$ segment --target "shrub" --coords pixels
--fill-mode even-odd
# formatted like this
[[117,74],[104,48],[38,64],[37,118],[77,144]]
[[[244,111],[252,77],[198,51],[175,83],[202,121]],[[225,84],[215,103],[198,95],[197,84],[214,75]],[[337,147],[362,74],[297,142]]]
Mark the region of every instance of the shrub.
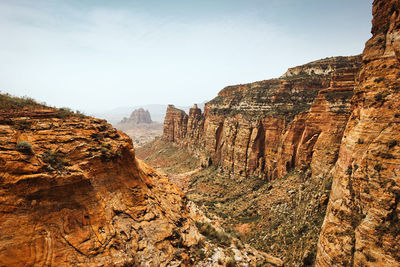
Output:
[[381,93],[377,93],[374,97],[375,100],[378,101],[382,101],[383,99],[383,95]]
[[351,175],[353,171],[352,167],[353,166],[349,165],[346,171],[347,176],[348,175]]
[[380,92],[375,95],[374,98],[376,101],[380,102],[384,102],[386,97],[390,94],[387,90]]
[[31,154],[32,152],[32,148],[31,144],[25,141],[19,141],[21,142],[17,142],[16,146],[16,150],[26,154]]
[[69,116],[73,115],[73,113],[71,109],[67,108],[60,108],[57,113],[56,115],[57,117],[62,119],[63,118],[69,117]]
[[20,130],[29,129],[31,127],[32,123],[31,121],[27,120],[19,120],[14,122],[14,128]]
[[374,169],[378,172],[380,172],[382,169],[382,165],[379,163],[377,163],[374,167]]
[[9,111],[9,110],[26,108],[43,107],[43,105],[38,103],[34,100],[32,98],[24,97],[14,97],[9,94],[1,94],[0,92],[0,110],[4,110]]
[[389,148],[391,148],[395,147],[398,143],[398,141],[396,140],[390,140],[387,144]]
[[67,161],[64,159],[62,157],[57,151],[52,150],[48,150],[41,155],[42,159],[44,162],[49,164],[53,169],[60,170],[64,168],[64,167],[68,165]]
[[384,77],[380,77],[373,80],[375,81],[373,82],[378,83],[384,81],[385,78]]
[[112,150],[112,147],[110,143],[106,143],[108,144],[103,144],[101,148],[100,149],[101,155],[101,159],[104,161],[115,160],[122,157],[120,156],[122,156],[120,152],[116,152]]
[[86,115],[82,112],[78,110],[77,109],[75,113],[76,115],[77,116],[81,118],[84,118]]
[[332,187],[332,179],[330,179],[325,185],[324,187],[325,191],[330,191]]
[[228,267],[234,267],[236,266],[236,262],[234,258],[232,258],[232,257],[228,259],[225,266]]
[[229,246],[231,242],[230,243],[231,239],[226,233],[218,231],[214,228],[211,224],[207,223],[196,222],[196,226],[197,226],[201,234],[205,236],[212,241],[219,244],[223,246]]

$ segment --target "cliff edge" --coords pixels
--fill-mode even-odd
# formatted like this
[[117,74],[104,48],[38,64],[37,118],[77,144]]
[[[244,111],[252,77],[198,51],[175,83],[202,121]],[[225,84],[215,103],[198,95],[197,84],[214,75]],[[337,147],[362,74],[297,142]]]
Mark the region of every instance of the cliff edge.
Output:
[[400,1],[394,0],[374,0],[373,7],[372,37],[367,43],[362,56],[363,62],[352,101],[351,114],[341,144],[338,160],[333,171],[333,185],[329,203],[318,246],[317,266],[400,266],[400,133],[400,38]]

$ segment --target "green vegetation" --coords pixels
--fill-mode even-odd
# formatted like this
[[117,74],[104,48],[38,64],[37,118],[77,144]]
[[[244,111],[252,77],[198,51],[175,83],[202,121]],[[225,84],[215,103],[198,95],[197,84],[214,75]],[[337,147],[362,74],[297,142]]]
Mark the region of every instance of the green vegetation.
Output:
[[[317,242],[324,217],[333,180],[329,178],[317,179],[307,178],[310,170],[294,171],[284,177],[269,182],[256,177],[241,178],[234,175],[223,174],[216,167],[209,167],[191,178],[190,189],[188,193],[188,198],[196,203],[206,214],[210,218],[222,220],[222,225],[227,233],[256,248],[278,257],[285,257],[285,265],[293,266],[297,264],[312,265],[315,259]],[[213,230],[205,227],[204,232],[213,235]]]
[[375,101],[380,102],[382,102],[386,101],[386,97],[391,93],[387,90],[384,90],[384,91],[377,93],[374,97]]
[[65,108],[60,108],[58,111],[56,116],[59,118],[66,118],[72,116],[74,114],[72,110],[68,108],[63,107]]
[[374,80],[375,83],[379,83],[385,80],[385,78],[383,77],[379,77],[375,79]]
[[27,120],[23,119],[22,120],[18,120],[13,123],[13,127],[16,129],[21,130],[26,130],[31,128],[32,122],[32,121]]
[[104,161],[109,161],[118,159],[122,157],[121,153],[118,151],[113,151],[112,147],[110,143],[106,143],[105,145],[104,143],[100,149],[101,155],[101,159]]
[[353,91],[328,91],[325,93],[325,97],[330,103],[335,102],[339,100],[345,101],[349,99],[353,96]]
[[390,140],[387,144],[389,148],[394,148],[397,144],[398,146],[398,141],[396,140]]
[[62,170],[66,167],[64,166],[68,166],[68,163],[62,156],[59,152],[52,150],[48,150],[42,154],[41,155],[42,160],[46,163],[49,164],[50,170]]
[[32,98],[26,97],[16,97],[12,96],[9,94],[1,94],[0,92],[0,111],[5,111],[22,109],[26,108],[28,109],[32,108],[43,107],[44,105],[38,103],[34,100]]
[[[279,91],[282,80],[278,79],[246,85],[248,89],[247,92],[231,90],[227,96],[218,96],[209,102],[211,109],[208,111],[213,115],[234,116],[239,113],[244,116],[253,119],[263,118],[267,116],[282,118],[289,122],[298,114],[309,110],[314,100],[317,96],[320,88],[323,87],[322,82],[322,78],[308,76],[309,78],[301,81],[301,86],[308,87],[307,89],[290,92]],[[286,81],[289,83],[293,83],[293,87],[299,80],[291,78]],[[242,104],[250,103],[249,108]],[[254,110],[255,105],[260,107]]]
[[380,172],[382,169],[382,164],[378,163],[374,166],[374,169],[378,172]]
[[32,154],[32,148],[31,144],[25,141],[20,141],[18,142],[17,142],[16,146],[16,150],[25,154]]
[[189,172],[199,168],[200,164],[198,159],[194,157],[185,150],[177,147],[173,144],[164,141],[160,138],[154,139],[154,141],[136,149],[136,155],[138,158],[143,160],[151,166],[156,167],[160,167],[163,172],[174,174],[177,174]]
[[[244,178],[234,174],[224,173],[217,167],[211,166],[186,177],[189,181],[187,192],[188,199],[196,203],[199,208],[205,213],[207,217],[220,222],[226,235],[219,233],[211,224],[197,223],[200,232],[214,243],[228,244],[229,238],[239,249],[243,241],[260,250],[284,259],[286,266],[312,266],[315,260],[316,248],[332,185],[331,177],[310,178],[310,171],[306,166],[300,171],[293,171],[285,176],[272,181],[267,181],[254,176]],[[137,154],[142,158],[161,169],[172,176],[178,173],[193,171],[199,164],[198,160],[192,157],[183,149],[159,139],[138,149]],[[194,167],[190,167],[192,163]]]
[[199,232],[213,242],[220,245],[221,246],[230,246],[231,242],[231,238],[225,233],[221,231],[217,231],[212,225],[208,223],[196,222],[196,225],[199,230]]
[[233,267],[237,266],[236,263],[235,259],[232,257],[228,259],[225,266],[228,267]]

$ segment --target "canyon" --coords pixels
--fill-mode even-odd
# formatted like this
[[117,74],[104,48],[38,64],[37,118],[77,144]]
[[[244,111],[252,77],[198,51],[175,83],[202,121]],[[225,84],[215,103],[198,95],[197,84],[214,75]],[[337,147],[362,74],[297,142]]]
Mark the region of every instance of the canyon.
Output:
[[[269,231],[275,230],[262,220],[274,214],[274,210],[280,208],[282,201],[266,205],[269,211],[259,204],[267,199],[262,194],[272,197],[278,193],[285,195],[289,205],[298,197],[295,206],[304,204],[302,193],[313,188],[316,199],[322,206],[324,219],[312,226],[319,229],[315,260],[310,261],[317,266],[400,266],[399,230],[400,150],[400,114],[399,99],[400,56],[399,48],[400,2],[396,0],[375,0],[373,6],[372,37],[367,43],[361,56],[327,58],[289,69],[281,78],[225,87],[216,98],[206,103],[203,114],[195,105],[188,114],[170,105],[167,109],[162,140],[168,144],[173,144],[178,150],[183,149],[199,161],[199,166],[207,170],[190,178],[189,194],[199,202],[216,201],[220,210],[223,206],[230,211],[225,212],[206,205],[205,209],[213,211],[217,215],[232,218],[246,201],[233,200],[233,191],[247,183],[255,187],[247,193],[249,198],[257,200],[254,206],[246,206],[247,210],[256,208],[252,218],[261,213],[263,218],[250,225]],[[310,263],[309,258],[293,259],[286,253],[286,263],[293,265]],[[283,190],[272,193],[279,184],[293,185],[290,191]],[[302,183],[294,187],[296,173],[300,174]],[[265,182],[266,186],[253,182],[255,178]],[[280,224],[291,224],[287,219],[282,218]],[[221,183],[226,185],[235,184],[228,189],[221,187]],[[295,212],[284,210],[290,218]],[[195,192],[208,187],[202,194]],[[224,198],[218,191],[229,196]],[[325,186],[325,191],[321,191],[320,186]],[[265,250],[275,250],[266,246]],[[242,192],[235,197],[241,198]],[[318,186],[318,181],[325,181]]]
[[[265,263],[266,254],[260,253],[248,246],[241,250],[231,245],[232,239],[208,223],[208,219],[189,202],[181,190],[164,176],[136,158],[131,138],[104,121],[62,109],[50,108],[28,99],[22,99],[0,94],[0,266],[69,266],[73,265],[94,266],[179,266],[216,264],[217,260],[223,263],[234,257],[248,264]],[[213,234],[213,242],[204,239],[203,232]],[[276,258],[269,257],[270,262]]]
[[400,0],[373,0],[372,36],[361,55],[326,58],[291,68],[279,78],[225,87],[204,106],[204,112],[195,104],[188,113],[168,104],[163,126],[158,128],[162,136],[147,144],[132,135],[132,139],[126,134],[132,125],[153,125],[149,113],[142,109],[136,110],[115,128],[105,121],[64,109],[52,108],[29,99],[0,94],[0,266],[284,266],[400,266]]
[[244,176],[255,175],[270,180],[283,176],[292,170],[310,166],[314,175],[325,175],[336,161],[341,139],[350,113],[350,102],[355,84],[355,77],[359,70],[362,56],[339,57],[320,60],[301,66],[290,69],[280,78],[247,84],[227,87],[220,91],[217,97],[205,104],[204,115],[197,106],[191,108],[188,116],[184,111],[177,109],[172,105],[168,106],[164,123],[163,139],[173,142],[200,156],[203,166],[218,165],[225,172]]

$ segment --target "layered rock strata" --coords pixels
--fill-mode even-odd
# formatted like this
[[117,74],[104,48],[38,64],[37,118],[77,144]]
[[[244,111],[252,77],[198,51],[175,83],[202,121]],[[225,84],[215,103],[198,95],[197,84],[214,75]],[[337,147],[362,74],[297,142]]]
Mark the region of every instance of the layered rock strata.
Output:
[[200,236],[186,206],[186,199],[181,191],[146,165],[136,159],[131,139],[102,120],[74,115],[60,116],[58,111],[53,109],[0,111],[0,266],[69,266],[74,265],[97,266],[163,266],[174,263],[179,246],[180,263],[189,263],[188,249],[199,242]]
[[178,109],[173,105],[168,105],[164,122],[163,135],[167,140],[172,142],[178,140],[183,139],[186,135],[187,131],[188,117],[186,113],[182,110]]
[[[281,78],[234,86],[229,86],[220,91],[217,97],[206,104],[204,114],[197,107],[193,107],[188,115],[172,106],[168,107],[164,125],[164,139],[175,142],[201,157],[203,165],[215,164],[228,173],[238,174],[243,176],[254,175],[270,179],[281,177],[293,169],[311,165],[314,175],[324,174],[336,161],[341,138],[350,112],[350,102],[355,82],[355,76],[358,71],[361,59],[359,55],[352,57],[339,57],[320,60],[288,70]],[[327,144],[330,148],[328,153],[325,149]]]
[[320,236],[316,266],[400,266],[400,129],[400,1],[394,0],[374,0],[373,7],[372,37],[367,43],[362,56],[363,62],[359,78],[352,101],[351,114],[344,133],[337,162],[333,171],[333,185],[327,212]]

